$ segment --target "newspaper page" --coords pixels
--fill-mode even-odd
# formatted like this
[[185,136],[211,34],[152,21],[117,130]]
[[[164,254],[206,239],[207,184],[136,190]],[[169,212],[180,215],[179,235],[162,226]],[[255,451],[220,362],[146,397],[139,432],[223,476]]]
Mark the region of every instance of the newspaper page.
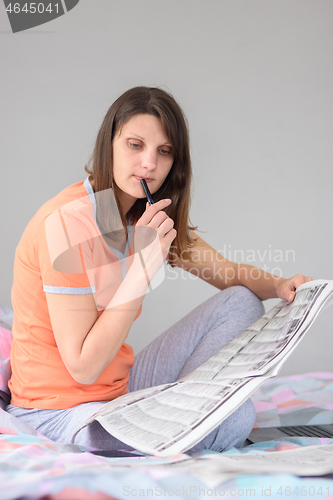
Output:
[[154,391],[147,389],[130,393],[104,405],[83,423],[73,436],[72,443],[83,427],[96,420],[113,436],[144,453],[165,457],[172,456],[186,451],[202,439],[226,418],[256,390],[262,382],[260,378],[225,380],[221,382],[194,380],[196,381],[180,382],[154,387]]
[[109,414],[120,410],[124,408],[137,402],[150,397],[168,388],[175,384],[166,384],[162,385],[131,392],[124,395],[113,400],[109,403],[107,403],[85,420],[73,435],[72,442],[74,442],[76,436],[80,430],[90,424],[93,420],[97,420],[98,417],[106,412]]
[[196,444],[232,413],[268,378],[276,375],[283,361],[304,335],[325,303],[333,297],[333,281],[320,280],[299,286],[293,303],[282,301],[215,355],[190,374],[174,383],[129,393],[106,404],[82,424],[73,437],[72,443],[81,428],[96,420],[111,434],[128,445],[145,453],[165,457],[174,455],[187,450]]
[[265,474],[269,475],[282,474],[290,474],[300,476],[320,476],[333,473],[333,443],[324,445],[306,446],[284,451],[272,452],[253,452],[234,454],[211,454],[195,455],[189,460],[185,461],[171,462],[165,465],[166,469],[190,474],[205,483],[207,487],[214,488],[228,480],[241,474],[260,475]]
[[[135,457],[113,458],[112,461],[94,466],[90,464],[86,465],[90,470],[95,467],[101,472],[111,470],[109,468],[134,469],[146,472],[154,472],[154,477],[158,477],[158,471],[161,470],[161,477],[174,474],[187,474],[198,479],[209,488],[214,488],[222,485],[227,481],[242,474],[251,475],[261,475],[290,474],[300,476],[310,476],[315,477],[333,473],[333,444],[320,445],[300,447],[286,451],[266,452],[253,452],[234,454],[207,454],[203,452],[198,452],[192,455],[182,454],[170,458],[146,457]],[[82,464],[79,465],[82,470]]]
[[323,307],[333,301],[333,281],[317,280],[302,285],[298,288],[293,302],[281,301],[266,313],[262,317],[216,354],[182,380],[197,379],[214,379],[255,376],[263,375],[278,365],[279,368],[306,333]]
[[211,461],[223,472],[233,472],[248,474],[282,474],[286,473],[301,476],[319,476],[333,473],[333,444],[326,445],[306,446],[297,448],[293,450],[288,450],[276,452],[251,453],[230,455],[213,455],[207,456],[207,460]]

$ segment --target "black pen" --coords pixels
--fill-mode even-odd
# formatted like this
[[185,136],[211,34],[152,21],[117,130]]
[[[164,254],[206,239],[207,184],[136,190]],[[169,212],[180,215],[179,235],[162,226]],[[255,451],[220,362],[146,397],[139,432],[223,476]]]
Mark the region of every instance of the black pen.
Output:
[[145,179],[141,179],[141,183],[146,195],[149,205],[155,204],[154,203],[154,201],[148,187],[146,182]]

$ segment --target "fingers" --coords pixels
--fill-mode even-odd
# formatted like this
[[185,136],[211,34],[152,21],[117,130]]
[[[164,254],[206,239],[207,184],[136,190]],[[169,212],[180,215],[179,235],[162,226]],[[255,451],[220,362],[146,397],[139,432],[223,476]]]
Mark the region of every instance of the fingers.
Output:
[[[146,210],[138,221],[137,226],[148,226],[152,228],[157,230],[160,238],[168,234],[173,228],[174,222],[164,211],[165,208],[170,205],[171,201],[170,199],[164,199],[159,201],[152,205],[147,204]],[[176,229],[170,235],[172,238],[171,243],[176,236]]]
[[278,295],[282,300],[286,300],[292,302],[296,295],[296,291],[299,286],[312,280],[312,278],[308,276],[305,276],[301,274],[298,274],[288,279],[284,279],[279,286],[279,290]]
[[311,277],[307,277],[301,274],[298,274],[291,278],[291,282],[295,290],[299,286],[307,282],[312,281],[312,279]]
[[150,224],[154,218],[158,213],[163,213],[167,218],[167,215],[163,212],[162,212],[165,208],[171,204],[171,200],[169,199],[164,199],[157,202],[152,205],[148,205],[145,211],[137,223],[137,225],[141,226]]
[[285,300],[290,301],[288,302],[292,302],[294,299],[296,295],[296,293],[294,290],[293,292],[289,292],[286,297]]
[[[174,221],[163,210],[171,204],[171,199],[163,199],[151,205],[147,203],[145,211],[137,222],[136,227],[140,227],[157,231],[159,242],[159,247],[162,252],[163,258],[165,260],[172,242],[176,238],[177,232],[174,228]],[[137,248],[145,248],[150,245],[147,242],[147,234],[141,231],[140,234],[141,238],[138,239],[139,233],[135,233],[137,234],[136,244]]]
[[163,257],[164,261],[166,259],[170,249],[170,247],[177,235],[177,231],[173,228],[165,234],[163,238],[160,238],[159,243],[160,241],[160,248],[162,252]]
[[169,231],[168,235],[170,239],[169,248],[172,242],[173,242],[177,235],[177,231],[173,228],[173,229]]
[[173,223],[171,227],[170,226],[169,222],[168,225],[167,225],[163,228],[164,234],[162,233],[166,243],[168,247],[170,246],[172,242],[175,238],[177,234],[177,232],[173,227]]
[[172,224],[172,225],[169,229],[173,226],[174,222],[164,211],[160,211],[155,215],[154,216],[148,225],[148,226],[157,230],[162,229],[162,227],[167,226],[169,225],[167,224]]
[[[174,221],[170,218],[166,216],[166,217],[156,230],[157,230],[159,236],[160,242],[160,243],[163,253],[167,248],[168,250],[172,242],[175,238],[177,234],[177,232],[174,228]],[[154,218],[154,223],[156,218],[157,219],[159,214],[157,214]]]
[[307,282],[312,281],[312,277],[301,275],[303,274],[298,274],[286,281],[289,281],[289,288],[288,293],[286,293],[285,301],[286,299],[287,301],[292,302],[293,301],[296,295],[296,289],[301,285]]

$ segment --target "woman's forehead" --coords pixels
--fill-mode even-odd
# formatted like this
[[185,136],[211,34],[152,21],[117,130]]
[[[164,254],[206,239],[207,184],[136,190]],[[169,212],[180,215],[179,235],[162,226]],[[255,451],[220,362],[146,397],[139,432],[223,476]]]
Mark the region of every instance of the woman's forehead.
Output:
[[136,114],[115,130],[118,137],[125,134],[132,134],[136,135],[139,139],[145,140],[150,137],[155,137],[161,139],[163,143],[172,143],[164,127],[160,118],[154,115],[146,114]]

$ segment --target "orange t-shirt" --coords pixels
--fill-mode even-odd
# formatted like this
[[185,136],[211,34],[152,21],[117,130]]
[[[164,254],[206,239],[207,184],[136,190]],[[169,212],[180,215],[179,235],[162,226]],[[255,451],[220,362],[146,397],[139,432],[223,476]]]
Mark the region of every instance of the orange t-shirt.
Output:
[[12,293],[12,303],[14,312],[13,331],[13,341],[11,355],[12,376],[9,382],[13,405],[26,408],[57,409],[69,408],[86,402],[111,400],[126,393],[128,389],[129,371],[135,361],[132,347],[124,343],[113,360],[93,384],[81,384],[73,379],[64,364],[57,347],[50,320],[45,293],[80,294],[93,293],[100,316],[121,283],[130,263],[130,243],[132,231],[131,226],[124,254],[107,245],[96,222],[96,200],[91,186],[87,178],[86,181],[73,184],[43,205],[26,227],[15,253],[14,274]]

